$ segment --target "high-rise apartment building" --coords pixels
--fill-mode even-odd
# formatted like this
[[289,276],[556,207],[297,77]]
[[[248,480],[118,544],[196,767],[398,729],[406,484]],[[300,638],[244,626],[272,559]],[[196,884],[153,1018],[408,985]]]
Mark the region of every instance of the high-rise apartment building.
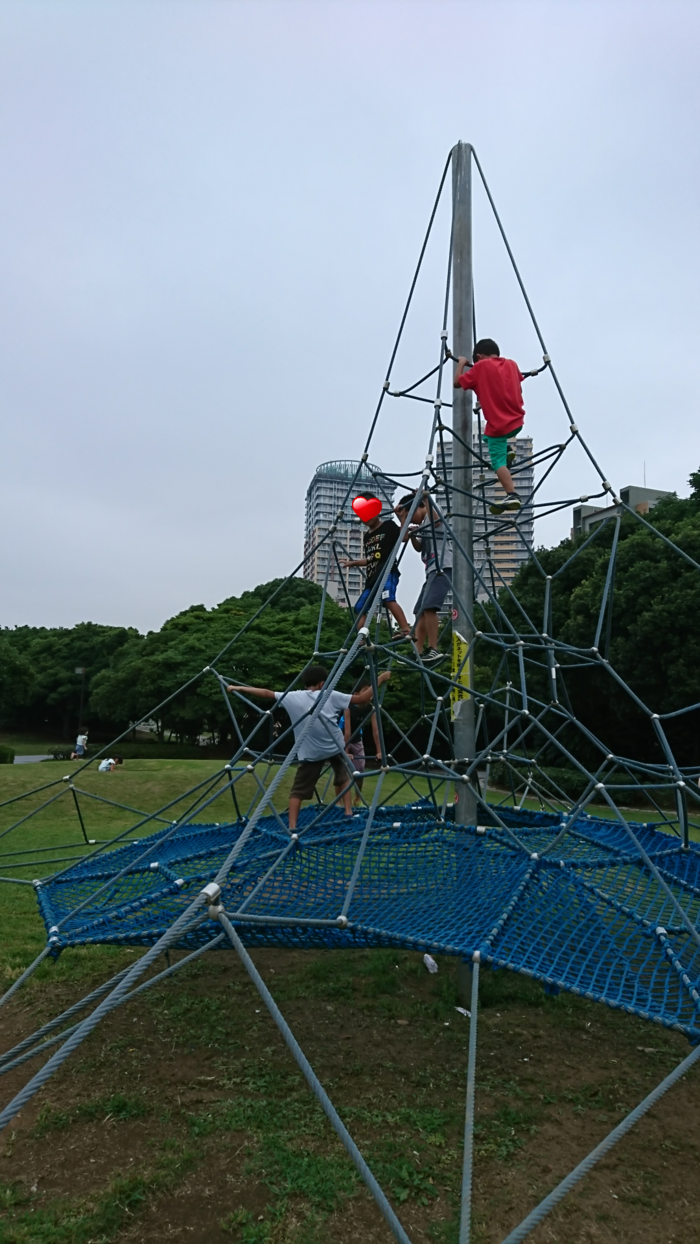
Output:
[[[517,518],[517,524],[504,521],[513,515],[506,514],[500,519],[489,514],[489,505],[503,498],[504,492],[488,462],[488,451],[483,440],[479,444],[479,431],[475,425],[473,442],[475,454],[486,460],[482,467],[477,458],[473,474],[474,549],[476,569],[484,583],[477,582],[475,589],[477,599],[485,600],[487,585],[491,592],[511,583],[517,571],[528,560],[534,537],[534,508],[528,500],[534,488],[533,443],[531,438],[521,435],[515,440],[516,462],[512,468],[517,491],[525,503]],[[449,495],[449,511],[462,511],[461,499],[452,492],[452,440],[444,439],[442,449],[438,441],[435,447],[435,470],[438,477],[446,482]],[[441,488],[437,496],[441,508],[448,503],[445,490]]]
[[[330,596],[341,606],[354,606],[364,587],[364,573],[359,569],[342,570],[341,564],[344,559],[354,560],[362,557],[362,525],[352,510],[351,503],[359,495],[368,493],[381,497],[387,511],[391,511],[394,486],[386,481],[379,467],[364,463],[350,492],[348,488],[360,464],[356,461],[330,461],[322,464],[317,468],[306,495],[304,566],[303,577],[325,587]],[[321,542],[334,524],[336,529],[333,537]]]

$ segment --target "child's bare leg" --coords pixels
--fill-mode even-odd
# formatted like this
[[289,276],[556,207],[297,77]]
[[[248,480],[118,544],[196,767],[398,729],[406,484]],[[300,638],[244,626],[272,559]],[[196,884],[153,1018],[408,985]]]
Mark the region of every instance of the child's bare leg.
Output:
[[362,614],[357,620],[357,626],[358,630],[365,626],[366,618],[367,614]]
[[289,801],[289,811],[288,818],[289,828],[293,831],[297,825],[298,817],[301,806],[301,798],[294,796],[290,796]]
[[410,627],[404,612],[399,604],[395,601],[387,602],[387,608],[398,624],[403,634],[408,635],[410,632]]
[[425,620],[426,616],[423,612],[418,619],[415,628],[415,636],[414,641],[419,654],[422,653],[423,648],[427,635],[426,621]]
[[[345,814],[348,816],[352,816],[351,787],[346,783],[342,784],[347,787],[344,792],[342,798]],[[343,786],[335,785],[336,798],[340,796],[341,790],[343,790]]]
[[495,473],[505,492],[509,494],[515,492],[515,487],[511,473],[507,466],[504,466],[497,469]]
[[437,649],[439,626],[438,612],[434,609],[429,609],[423,612],[422,618],[424,621],[426,635],[429,649]]

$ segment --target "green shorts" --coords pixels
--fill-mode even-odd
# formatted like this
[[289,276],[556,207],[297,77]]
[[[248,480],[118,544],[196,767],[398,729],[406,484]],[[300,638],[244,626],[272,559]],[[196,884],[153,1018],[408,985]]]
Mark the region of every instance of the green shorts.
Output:
[[496,437],[484,436],[488,449],[492,468],[496,471],[507,465],[508,442],[517,436],[522,429],[522,425],[507,435]]

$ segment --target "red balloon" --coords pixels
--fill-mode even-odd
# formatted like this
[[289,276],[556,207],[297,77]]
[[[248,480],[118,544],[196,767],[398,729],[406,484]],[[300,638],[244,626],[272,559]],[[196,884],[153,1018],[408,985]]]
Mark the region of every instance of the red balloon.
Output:
[[382,504],[381,500],[373,496],[368,497],[360,496],[353,500],[352,505],[352,509],[361,520],[367,523],[379,515],[382,509]]

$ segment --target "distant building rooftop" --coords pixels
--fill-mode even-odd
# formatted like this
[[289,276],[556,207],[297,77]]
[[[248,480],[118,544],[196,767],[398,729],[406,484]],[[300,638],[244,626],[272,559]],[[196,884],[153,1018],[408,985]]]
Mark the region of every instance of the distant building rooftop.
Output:
[[[588,534],[595,527],[609,518],[624,512],[623,506],[617,505],[603,507],[581,504],[573,508],[573,527],[571,533],[572,537]],[[672,495],[673,492],[636,486],[628,486],[620,490],[619,496],[624,505],[642,515],[646,514],[655,506],[659,499]]]

